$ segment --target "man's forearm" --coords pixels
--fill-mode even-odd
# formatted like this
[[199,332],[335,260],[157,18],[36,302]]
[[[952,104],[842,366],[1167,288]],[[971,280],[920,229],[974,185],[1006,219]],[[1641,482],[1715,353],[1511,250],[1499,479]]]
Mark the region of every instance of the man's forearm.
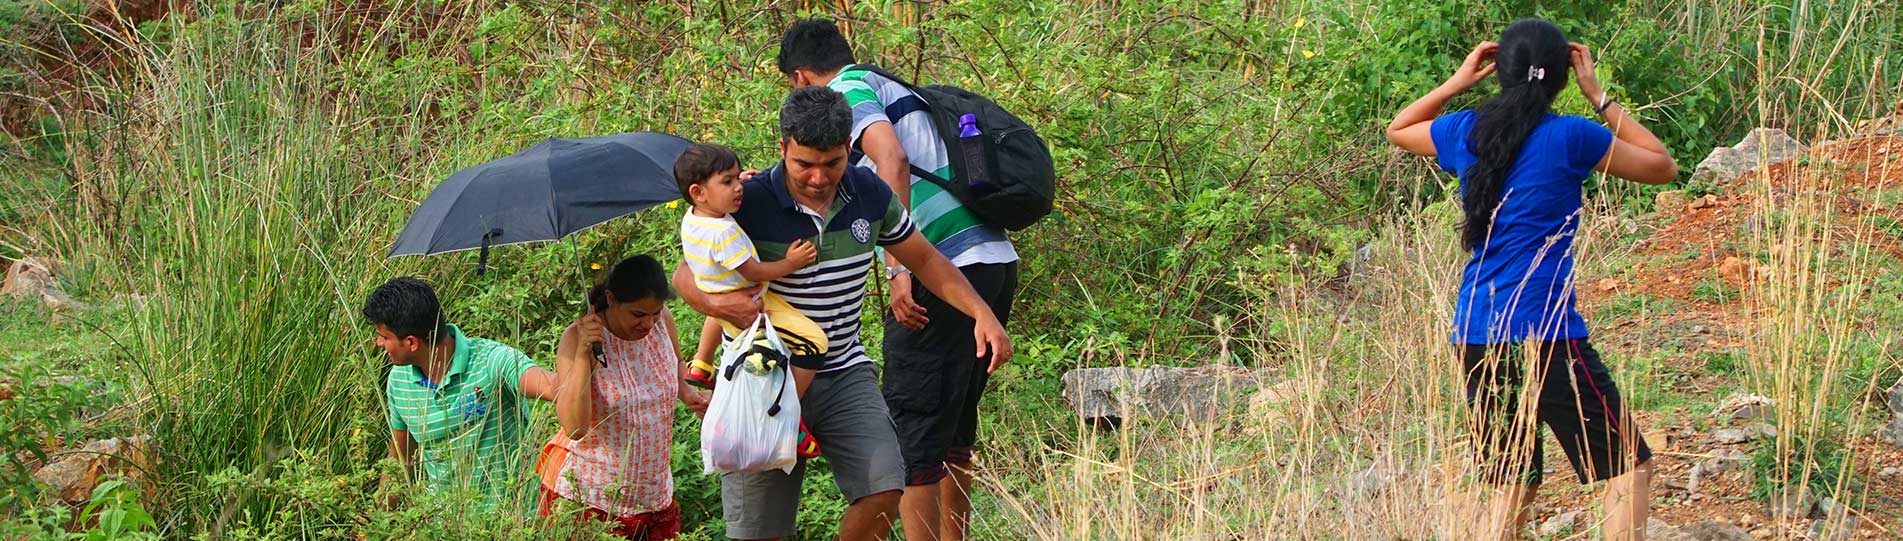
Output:
[[924,260],[906,262],[906,266],[928,290],[975,320],[983,320],[995,317],[990,308],[976,292],[960,270],[951,264],[949,260],[934,251],[928,257],[918,258]]
[[673,287],[683,302],[687,304],[693,309],[702,313],[707,313],[711,307],[708,302],[708,297],[698,286],[694,281],[691,270],[683,262],[677,266],[673,276]]

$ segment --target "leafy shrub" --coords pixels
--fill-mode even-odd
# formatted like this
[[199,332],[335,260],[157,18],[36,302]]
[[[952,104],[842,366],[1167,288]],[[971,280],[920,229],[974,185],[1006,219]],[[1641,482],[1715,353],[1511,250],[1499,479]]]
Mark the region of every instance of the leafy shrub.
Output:
[[[32,474],[32,465],[46,463],[49,458],[46,446],[59,440],[62,435],[77,432],[80,414],[91,402],[91,393],[77,384],[55,380],[45,366],[32,358],[15,356],[0,365],[0,385],[18,394],[7,400],[0,400],[0,427],[8,427],[0,433],[0,510],[18,510],[37,504],[42,488]],[[0,511],[0,519],[11,513]]]

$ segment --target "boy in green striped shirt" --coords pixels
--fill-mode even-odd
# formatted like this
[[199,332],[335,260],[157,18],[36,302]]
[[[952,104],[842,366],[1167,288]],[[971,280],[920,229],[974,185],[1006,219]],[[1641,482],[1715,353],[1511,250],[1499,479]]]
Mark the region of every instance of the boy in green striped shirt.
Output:
[[419,464],[434,490],[467,489],[483,494],[485,503],[492,506],[525,480],[532,483],[522,439],[527,419],[527,399],[554,400],[555,373],[540,367],[518,350],[494,341],[468,337],[443,320],[439,301],[433,289],[421,280],[409,276],[393,279],[375,289],[367,298],[361,314],[375,327],[375,343],[394,365],[384,383],[391,436],[391,456],[412,470]]

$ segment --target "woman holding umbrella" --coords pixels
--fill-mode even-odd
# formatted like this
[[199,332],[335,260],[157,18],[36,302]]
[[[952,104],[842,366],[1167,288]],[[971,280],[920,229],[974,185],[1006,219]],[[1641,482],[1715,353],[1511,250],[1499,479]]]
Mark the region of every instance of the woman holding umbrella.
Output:
[[[683,383],[675,323],[664,304],[672,295],[660,263],[646,254],[622,259],[589,294],[591,311],[566,329],[558,345],[556,408],[561,431],[546,450],[539,471],[544,475],[540,511],[545,516],[579,507],[581,520],[608,521],[616,535],[649,541],[675,538],[680,529],[680,514],[672,499],[671,450],[674,403],[676,398],[698,413],[705,412],[709,396]],[[601,344],[601,358],[596,360],[592,345]]]

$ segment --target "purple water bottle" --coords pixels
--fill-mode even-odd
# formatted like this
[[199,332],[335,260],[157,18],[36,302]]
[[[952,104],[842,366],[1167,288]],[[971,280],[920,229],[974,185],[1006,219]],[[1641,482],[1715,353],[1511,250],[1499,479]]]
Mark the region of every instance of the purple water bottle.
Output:
[[986,193],[994,189],[990,176],[991,170],[986,158],[987,142],[979,128],[975,114],[965,114],[959,118],[961,161],[959,166],[965,177],[971,191],[976,194]]

